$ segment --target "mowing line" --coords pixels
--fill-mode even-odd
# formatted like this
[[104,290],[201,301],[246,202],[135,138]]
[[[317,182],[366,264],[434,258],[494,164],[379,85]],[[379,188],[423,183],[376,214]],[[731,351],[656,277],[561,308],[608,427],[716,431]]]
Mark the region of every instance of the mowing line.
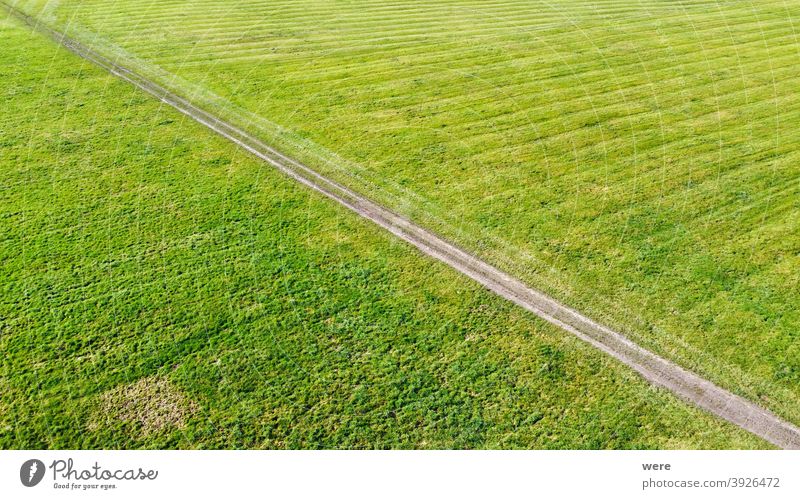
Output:
[[112,61],[0,0],[9,12],[37,31],[46,35],[75,54],[103,68],[214,131],[304,185],[339,203],[431,256],[478,282],[486,288],[574,335],[632,368],[652,384],[665,388],[680,398],[732,423],[781,448],[800,449],[800,429],[763,408],[714,384],[639,346],[620,334],[541,293],[528,287],[521,281],[483,261],[407,219],[402,217],[273,149],[251,135],[195,106],[190,102],[142,76]]

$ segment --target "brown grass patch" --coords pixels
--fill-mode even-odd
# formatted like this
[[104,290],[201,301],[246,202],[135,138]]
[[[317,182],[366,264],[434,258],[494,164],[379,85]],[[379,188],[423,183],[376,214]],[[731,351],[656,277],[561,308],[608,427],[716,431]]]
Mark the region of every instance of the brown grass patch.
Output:
[[[100,404],[98,419],[104,422],[103,426],[115,426],[116,421],[135,425],[143,436],[183,427],[186,421],[197,409],[197,405],[174,386],[165,377],[153,376],[147,378],[143,378],[134,383],[117,387],[104,393],[100,397]],[[95,429],[100,425],[96,423],[90,425],[90,429]]]

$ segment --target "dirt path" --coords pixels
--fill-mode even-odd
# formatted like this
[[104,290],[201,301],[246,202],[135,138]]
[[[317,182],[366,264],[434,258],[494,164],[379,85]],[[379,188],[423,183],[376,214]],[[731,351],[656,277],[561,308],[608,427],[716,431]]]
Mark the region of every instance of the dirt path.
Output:
[[50,28],[1,1],[10,12],[38,31],[47,35],[74,53],[92,62],[155,97],[235,143],[297,181],[334,200],[411,244],[427,255],[441,261],[478,282],[490,290],[569,332],[632,368],[653,384],[668,389],[679,397],[758,436],[779,447],[800,450],[800,429],[749,401],[733,394],[659,356],[640,347],[621,335],[535,290],[528,288],[524,283],[460,249],[434,234],[271,148],[247,133],[198,108],[190,102]]

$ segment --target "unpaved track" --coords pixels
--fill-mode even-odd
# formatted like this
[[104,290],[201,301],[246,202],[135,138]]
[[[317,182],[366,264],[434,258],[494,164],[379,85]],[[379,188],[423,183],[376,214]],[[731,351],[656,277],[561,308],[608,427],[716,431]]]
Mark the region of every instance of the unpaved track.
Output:
[[800,429],[749,401],[733,394],[655,354],[640,347],[621,335],[539,292],[529,288],[519,280],[503,272],[417,225],[276,151],[247,133],[200,109],[188,101],[126,68],[122,67],[78,42],[48,27],[5,3],[0,1],[13,14],[38,31],[47,35],[74,53],[100,66],[204,125],[270,164],[293,179],[336,201],[433,257],[475,280],[490,290],[569,332],[634,369],[650,382],[669,390],[679,397],[758,436],[779,447],[800,450]]

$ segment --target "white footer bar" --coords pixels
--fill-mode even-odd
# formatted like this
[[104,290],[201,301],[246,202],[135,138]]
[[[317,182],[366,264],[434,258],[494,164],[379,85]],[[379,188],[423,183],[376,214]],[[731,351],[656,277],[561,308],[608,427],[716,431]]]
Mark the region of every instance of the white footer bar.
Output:
[[107,497],[112,498],[197,497],[298,497],[394,498],[423,497],[561,497],[576,494],[601,497],[732,497],[800,497],[800,451],[407,451],[0,451],[0,497]]

